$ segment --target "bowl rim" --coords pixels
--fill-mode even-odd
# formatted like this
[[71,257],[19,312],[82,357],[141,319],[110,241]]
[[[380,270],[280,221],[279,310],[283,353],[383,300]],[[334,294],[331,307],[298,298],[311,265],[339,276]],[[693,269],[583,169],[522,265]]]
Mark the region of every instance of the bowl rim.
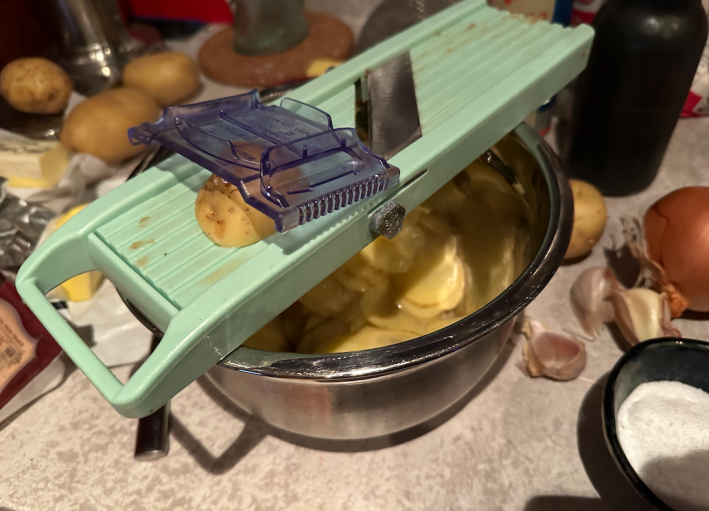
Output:
[[573,200],[570,188],[559,159],[543,138],[525,123],[521,123],[511,133],[532,155],[541,169],[549,195],[549,218],[544,237],[537,252],[528,266],[510,286],[492,301],[471,315],[436,332],[394,345],[367,350],[328,355],[267,352],[242,346],[233,351],[217,364],[222,367],[268,377],[325,380],[356,380],[381,376],[437,359],[480,340],[492,331],[513,318],[539,294],[555,273],[562,261],[570,240],[573,221]]
[[662,345],[680,345],[692,347],[699,347],[704,350],[709,350],[709,342],[693,339],[662,337],[641,342],[635,345],[618,359],[609,373],[603,390],[602,411],[603,430],[607,448],[619,469],[626,479],[636,491],[651,504],[661,511],[675,511],[665,503],[644,483],[627,458],[618,439],[615,406],[615,389],[619,375],[627,364],[641,356],[644,351],[653,346]]

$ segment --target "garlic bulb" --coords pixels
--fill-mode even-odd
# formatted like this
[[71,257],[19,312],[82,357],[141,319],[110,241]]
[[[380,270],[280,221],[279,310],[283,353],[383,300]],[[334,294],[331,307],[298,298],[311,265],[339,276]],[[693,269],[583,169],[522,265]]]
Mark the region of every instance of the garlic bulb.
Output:
[[613,305],[615,313],[615,322],[626,341],[631,345],[650,339],[658,337],[681,337],[679,330],[672,326],[667,297],[652,290],[644,288],[634,288],[627,290],[618,290],[611,293],[610,300]]
[[620,286],[611,270],[604,267],[593,267],[585,270],[577,277],[570,290],[570,301],[573,312],[585,332],[594,337],[599,334],[605,322],[613,321],[614,310],[609,298],[612,292],[619,290]]
[[523,359],[528,373],[531,377],[543,376],[554,380],[565,381],[575,379],[583,370],[586,364],[586,354],[585,345],[581,341],[562,335],[548,331],[541,323],[532,320],[522,329],[528,340],[524,346],[522,352]]

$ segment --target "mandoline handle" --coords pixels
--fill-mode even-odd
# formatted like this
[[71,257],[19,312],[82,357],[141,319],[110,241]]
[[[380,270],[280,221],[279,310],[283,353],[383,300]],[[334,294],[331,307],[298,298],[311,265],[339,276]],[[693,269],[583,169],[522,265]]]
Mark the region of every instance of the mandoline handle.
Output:
[[88,238],[88,230],[72,228],[82,224],[76,220],[91,214],[89,205],[48,238],[27,260],[19,270],[15,284],[18,292],[24,301],[63,349],[109,401],[123,388],[122,384],[100,360],[47,299],[45,294],[72,277],[97,269],[91,257]]
[[115,398],[123,388],[122,384],[94,353],[91,349],[77,334],[73,329],[46,298],[44,292],[38,287],[35,279],[17,281],[16,286],[20,295],[36,316],[69,356],[109,402],[113,402]]
[[[209,319],[210,315],[201,310],[197,316],[205,319],[195,322],[190,311],[184,316],[141,279],[127,277],[130,282],[162,315],[167,328],[160,344],[124,386],[77,334],[46,298],[45,294],[72,277],[94,270],[99,270],[95,261],[103,261],[107,257],[118,257],[111,253],[94,233],[103,224],[146,198],[150,191],[142,181],[146,179],[155,186],[166,188],[173,185],[178,178],[172,173],[150,171],[129,181],[88,206],[49,237],[25,262],[19,270],[15,284],[19,294],[40,321],[74,362],[118,412],[125,416],[135,418],[147,416],[162,406],[181,390],[219,361],[227,353],[222,353],[209,342],[197,342],[215,327]],[[192,304],[188,309],[203,307],[214,309],[214,304]],[[110,272],[104,274],[111,280]]]

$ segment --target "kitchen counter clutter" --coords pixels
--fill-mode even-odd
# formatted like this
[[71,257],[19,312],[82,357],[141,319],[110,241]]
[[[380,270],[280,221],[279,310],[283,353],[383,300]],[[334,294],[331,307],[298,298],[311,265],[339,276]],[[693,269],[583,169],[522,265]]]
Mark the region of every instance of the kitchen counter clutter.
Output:
[[[0,430],[0,506],[15,511],[46,509],[249,509],[332,509],[334,502],[341,509],[490,509],[540,511],[561,510],[648,509],[617,470],[603,441],[600,412],[603,379],[622,352],[606,328],[597,339],[587,344],[588,365],[579,378],[568,383],[528,378],[519,369],[521,341],[515,336],[488,374],[461,405],[425,426],[390,438],[356,442],[328,442],[287,435],[252,419],[222,397],[203,377],[172,400],[173,423],[170,455],[154,462],[134,462],[135,421],[118,416],[80,372],[74,371],[63,385],[48,394]],[[623,242],[619,217],[625,213],[637,214],[672,189],[693,184],[709,185],[708,156],[704,142],[709,136],[709,118],[680,120],[657,179],[646,192],[624,199],[607,199],[609,219],[605,234],[589,258],[575,265],[562,266],[542,294],[527,308],[526,314],[557,331],[579,330],[567,299],[569,287],[581,270],[604,263]],[[701,320],[675,320],[685,337],[706,338],[706,322]],[[123,367],[118,374],[126,379],[131,368]]]
[[[227,400],[204,376],[172,399],[171,450],[167,457],[149,462],[133,461],[137,422],[118,415],[80,371],[73,369],[64,383],[0,428],[0,511],[31,511],[39,509],[122,509],[275,509],[302,510],[439,509],[524,510],[528,511],[649,510],[615,466],[603,438],[601,407],[604,378],[623,351],[620,336],[606,327],[596,339],[585,344],[587,363],[579,378],[565,383],[527,376],[521,371],[523,338],[515,333],[487,374],[460,403],[425,424],[392,436],[360,441],[325,441],[282,432],[250,416]],[[623,269],[635,263],[617,250],[625,244],[620,223],[621,215],[642,215],[649,205],[673,189],[690,185],[709,185],[709,154],[705,142],[709,136],[709,118],[680,120],[656,180],[648,190],[630,197],[606,199],[609,219],[603,236],[589,257],[579,263],[562,266],[538,298],[526,308],[525,315],[558,332],[569,332],[585,339],[569,305],[568,291],[577,276],[587,268],[609,264],[622,279]],[[673,322],[687,338],[707,339],[706,316],[692,315],[693,319]],[[193,101],[202,101],[245,91],[203,79],[205,85]],[[184,42],[170,44],[172,48],[195,57],[200,46],[217,28],[211,28]],[[337,13],[357,33],[369,12]],[[130,376],[133,367],[125,365],[115,372],[123,382]]]

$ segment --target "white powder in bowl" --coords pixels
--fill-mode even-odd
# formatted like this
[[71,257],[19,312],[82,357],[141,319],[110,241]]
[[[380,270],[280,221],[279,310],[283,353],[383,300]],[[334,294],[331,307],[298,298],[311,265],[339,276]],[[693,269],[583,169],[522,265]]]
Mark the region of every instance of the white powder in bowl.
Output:
[[628,460],[645,484],[665,503],[678,511],[709,511],[709,394],[697,388],[676,381],[660,381],[641,384],[633,390],[620,407],[617,417],[617,433],[619,441]]

